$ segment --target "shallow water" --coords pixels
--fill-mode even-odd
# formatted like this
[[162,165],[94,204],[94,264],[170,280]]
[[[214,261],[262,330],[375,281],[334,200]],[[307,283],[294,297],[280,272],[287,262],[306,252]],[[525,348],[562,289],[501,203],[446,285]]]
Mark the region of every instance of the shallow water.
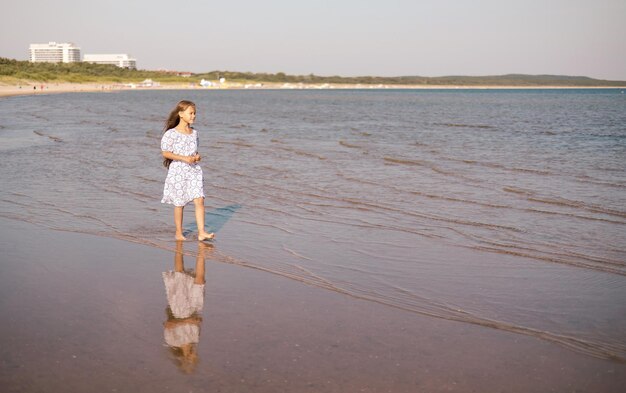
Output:
[[[0,216],[63,230],[90,233],[173,249],[172,209],[159,203],[166,171],[160,166],[159,142],[164,118],[178,99],[191,99],[199,106],[196,127],[200,132],[209,225],[219,230],[215,256],[220,261],[258,268],[312,284],[410,311],[543,338],[591,355],[626,361],[626,96],[619,90],[200,91],[191,90],[57,95],[7,98],[0,101],[1,171]],[[188,228],[195,226],[191,210],[184,216]]]

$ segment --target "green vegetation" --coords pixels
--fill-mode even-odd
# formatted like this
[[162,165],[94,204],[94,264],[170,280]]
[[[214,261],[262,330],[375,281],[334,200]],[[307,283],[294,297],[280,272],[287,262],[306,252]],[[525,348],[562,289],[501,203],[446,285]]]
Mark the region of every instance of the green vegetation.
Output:
[[221,76],[229,80],[261,83],[266,82],[279,83],[330,84],[395,85],[416,85],[439,86],[451,85],[462,86],[552,86],[574,87],[597,86],[626,86],[626,81],[613,81],[599,80],[586,77],[559,76],[547,75],[520,75],[516,74],[497,76],[481,76],[477,77],[461,76],[428,77],[414,76],[384,77],[367,76],[353,77],[305,75],[287,75],[281,72],[276,74],[231,72],[225,71],[214,71],[210,73],[194,74],[194,77],[214,80]]
[[0,58],[0,81],[5,82],[31,81],[42,82],[98,83],[122,83],[139,82],[149,78],[162,82],[188,82],[189,79],[161,72],[125,69],[112,65],[102,65],[82,62],[72,63],[34,63],[4,58]]
[[214,80],[224,77],[230,82],[253,83],[329,84],[366,85],[412,85],[441,86],[447,85],[466,86],[519,86],[523,87],[546,86],[578,87],[599,86],[626,86],[626,81],[614,81],[600,80],[584,77],[545,75],[525,75],[515,74],[496,76],[456,76],[434,77],[407,76],[391,77],[378,77],[370,76],[354,77],[303,75],[287,75],[281,72],[275,74],[221,71],[193,74],[191,78],[160,71],[134,70],[120,68],[112,65],[100,65],[88,63],[35,63],[4,58],[0,58],[0,83],[17,83],[29,81],[42,82],[101,83],[136,83],[148,79],[162,83],[182,83],[197,82],[201,79]]

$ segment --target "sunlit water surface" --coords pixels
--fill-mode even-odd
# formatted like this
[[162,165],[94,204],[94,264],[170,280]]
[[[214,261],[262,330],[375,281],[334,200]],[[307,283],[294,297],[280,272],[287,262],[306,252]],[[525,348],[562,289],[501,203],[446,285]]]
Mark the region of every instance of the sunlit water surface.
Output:
[[[597,357],[626,360],[626,97],[621,90],[599,90],[202,91],[134,91],[105,94],[67,94],[0,99],[0,181],[0,216],[54,228],[113,237],[173,250],[172,208],[159,203],[166,172],[161,165],[159,145],[164,118],[179,99],[192,99],[197,105],[205,185],[208,224],[217,232],[215,260],[258,268],[300,281],[414,312],[540,337]],[[195,230],[191,206],[185,216],[186,228]]]

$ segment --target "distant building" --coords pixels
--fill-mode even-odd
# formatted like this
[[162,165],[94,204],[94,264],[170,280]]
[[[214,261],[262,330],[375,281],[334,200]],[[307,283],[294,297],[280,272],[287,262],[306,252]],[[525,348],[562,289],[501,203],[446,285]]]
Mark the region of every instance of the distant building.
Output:
[[50,42],[46,44],[30,44],[29,48],[30,54],[30,61],[34,62],[69,63],[81,61],[80,48],[75,46],[73,43],[62,43]]
[[136,59],[130,57],[126,54],[85,54],[83,60],[85,62],[100,64],[106,64],[115,65],[121,68],[136,69]]

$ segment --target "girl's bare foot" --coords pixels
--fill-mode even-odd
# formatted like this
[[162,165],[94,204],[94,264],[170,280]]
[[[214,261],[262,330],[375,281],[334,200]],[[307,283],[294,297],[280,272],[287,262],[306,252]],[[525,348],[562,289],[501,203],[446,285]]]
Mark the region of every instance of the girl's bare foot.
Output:
[[214,238],[214,233],[210,233],[204,232],[199,234],[198,239],[199,241],[210,240]]
[[175,240],[178,241],[182,241],[187,240],[182,234],[176,234],[175,236]]

